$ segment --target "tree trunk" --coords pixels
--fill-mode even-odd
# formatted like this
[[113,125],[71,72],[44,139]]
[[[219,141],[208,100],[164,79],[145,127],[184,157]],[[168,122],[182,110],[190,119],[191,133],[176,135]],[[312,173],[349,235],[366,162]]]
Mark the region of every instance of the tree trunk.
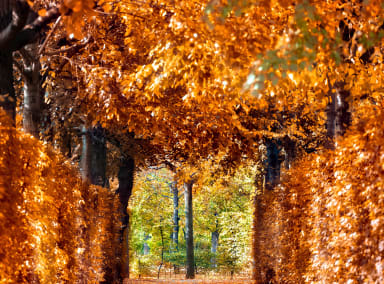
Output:
[[268,231],[264,223],[266,207],[265,202],[271,197],[272,191],[280,182],[281,164],[284,159],[282,156],[281,145],[283,145],[285,152],[285,167],[289,168],[295,156],[295,149],[294,144],[287,136],[282,140],[280,140],[265,138],[266,152],[266,158],[261,172],[255,179],[256,190],[253,200],[252,242],[252,279],[257,281],[255,283],[262,283],[263,279],[263,269],[271,264],[265,262],[265,253],[263,249],[265,248],[265,235]]
[[150,248],[147,242],[146,241],[143,245],[143,255],[148,255],[150,252]]
[[284,162],[283,164],[285,169],[288,170],[292,167],[292,164],[294,160],[296,157],[296,146],[294,141],[287,135],[282,139],[284,150]]
[[[12,54],[11,50],[7,50],[3,48],[0,48],[0,105],[8,115],[12,121],[13,125],[15,125],[16,109],[16,98],[13,83],[14,83],[13,72],[13,61]],[[9,25],[12,21],[12,17],[13,17],[11,1],[9,0],[2,0],[2,3],[0,11],[0,32],[4,31]]]
[[[16,98],[13,83],[13,63],[12,52],[20,49],[24,46],[33,42],[36,42],[40,35],[41,29],[47,26],[48,23],[57,18],[60,14],[58,8],[54,7],[47,12],[46,16],[36,19],[38,15],[23,1],[19,1],[1,0],[0,11],[0,107],[3,108],[10,118],[10,119],[15,126],[16,110]],[[27,26],[28,24],[28,29],[23,29]]]
[[327,133],[329,140],[326,146],[331,149],[335,148],[335,141],[337,137],[343,136],[351,121],[351,115],[349,111],[349,104],[347,103],[347,99],[350,95],[349,91],[344,90],[344,83],[340,82],[335,82],[334,88],[330,88],[329,95],[331,100],[328,106],[326,111],[327,117],[326,123]]
[[[41,84],[40,65],[38,53],[37,49],[38,45],[33,43],[30,47],[30,51],[25,51],[30,54],[29,59],[25,58],[24,61],[29,63],[26,69],[22,71],[24,80],[24,94],[23,117],[23,127],[26,132],[29,133],[38,139],[39,139],[39,135],[41,118],[41,114],[43,94]],[[31,59],[33,61],[28,61]]]
[[272,139],[266,139],[267,158],[265,162],[265,188],[269,190],[272,190],[280,181],[280,165],[282,160],[280,158],[280,150],[276,141]]
[[13,74],[13,62],[12,55],[11,51],[4,50],[0,50],[0,107],[2,107],[8,115],[12,121],[12,124],[15,125],[16,109],[16,98],[14,89],[13,85],[14,81]]
[[161,250],[161,262],[158,269],[157,279],[161,278],[160,277],[160,272],[162,267],[164,263],[164,240],[162,224],[162,218],[161,216],[160,222],[160,226],[159,230],[160,228],[161,242],[162,245]]
[[86,129],[83,125],[82,132],[82,153],[80,161],[80,168],[81,174],[83,179],[89,182],[94,185],[105,186],[107,182],[106,179],[106,144],[104,131],[101,127],[97,127],[89,129]]
[[252,262],[251,266],[252,270],[252,280],[254,280],[258,283],[262,283],[262,279],[261,246],[261,239],[262,235],[261,235],[263,224],[264,210],[262,206],[261,198],[261,194],[256,193],[253,199],[253,211],[252,234]]
[[216,260],[216,255],[218,246],[219,238],[219,233],[217,230],[211,233],[211,252],[213,255],[211,259],[211,264],[213,268],[215,268],[217,267]]
[[120,210],[122,218],[122,224],[120,236],[120,242],[123,243],[121,255],[120,256],[121,262],[119,265],[118,269],[121,280],[125,278],[129,278],[129,215],[127,211],[128,202],[132,192],[134,176],[135,165],[133,157],[123,157],[121,163],[118,175],[119,185],[117,192],[119,196],[120,204]]
[[211,252],[213,253],[217,253],[218,244],[219,238],[219,232],[217,231],[215,231],[211,233]]
[[178,237],[179,233],[179,202],[178,189],[176,183],[173,183],[171,189],[172,189],[173,199],[173,225],[172,240],[174,247],[175,251],[178,251],[178,245],[179,241]]
[[194,244],[193,235],[193,218],[192,197],[192,193],[193,182],[185,182],[184,185],[185,208],[186,222],[185,226],[186,230],[186,279],[194,279],[195,275],[194,266],[194,247],[193,242]]
[[[83,125],[82,130],[82,152],[80,162],[80,170],[83,180],[92,184],[102,186],[106,185],[106,152],[104,132],[101,127],[86,129]],[[82,227],[82,234],[84,241],[85,254],[91,254],[92,248],[90,245],[89,233],[88,232],[87,227]],[[92,221],[92,217],[85,214],[83,217],[86,224]],[[89,200],[90,197],[88,192],[84,192],[83,200]],[[80,273],[85,276],[83,281],[86,281],[88,271],[85,270]],[[97,197],[93,200],[95,208],[97,205],[98,199]],[[84,263],[84,267],[88,267],[89,263]],[[83,258],[82,261],[86,261]]]

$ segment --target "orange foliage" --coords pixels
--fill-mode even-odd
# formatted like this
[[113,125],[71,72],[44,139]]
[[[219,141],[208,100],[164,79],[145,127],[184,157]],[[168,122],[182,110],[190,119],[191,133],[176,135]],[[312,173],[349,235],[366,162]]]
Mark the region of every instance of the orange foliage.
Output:
[[[255,98],[242,93],[242,87],[251,65],[250,56],[270,46],[274,40],[267,19],[261,20],[262,25],[254,25],[253,21],[263,13],[264,9],[251,9],[245,19],[232,17],[226,24],[216,26],[215,30],[210,30],[204,18],[207,1],[161,1],[157,2],[145,1],[139,3],[128,1],[99,1],[99,5],[108,13],[100,13],[97,26],[91,23],[87,27],[87,37],[92,39],[80,52],[71,58],[71,73],[77,75],[78,85],[81,89],[76,95],[76,100],[82,103],[83,113],[89,120],[113,131],[125,129],[135,133],[135,137],[147,139],[176,159],[195,161],[213,154],[220,156],[227,155],[239,160],[242,153],[246,153],[251,157],[254,152],[254,139],[258,134],[257,129],[248,129],[244,127],[240,112],[246,116]],[[247,36],[241,37],[237,36],[247,32]],[[276,23],[280,16],[276,15]]]
[[292,170],[288,172],[280,191],[276,192],[275,200],[268,210],[276,215],[268,220],[279,224],[280,232],[280,239],[273,253],[282,259],[276,266],[279,281],[297,283],[358,283],[362,282],[375,283],[383,282],[383,270],[384,260],[382,256],[384,249],[384,208],[383,204],[384,196],[382,189],[384,182],[383,160],[384,152],[382,145],[384,138],[384,128],[381,122],[384,118],[383,103],[378,106],[363,106],[357,111],[361,116],[359,121],[338,144],[337,149],[308,157]]
[[113,225],[117,219],[115,207],[114,195],[107,189],[83,183],[74,170],[63,158],[41,142],[7,124],[4,113],[0,118],[0,257],[0,283],[30,283],[38,280],[42,283],[60,283],[66,281],[71,284],[82,280],[88,283],[95,283],[100,281],[103,277],[102,267],[107,266],[112,267],[113,253],[111,240],[115,239],[114,234],[115,229]]

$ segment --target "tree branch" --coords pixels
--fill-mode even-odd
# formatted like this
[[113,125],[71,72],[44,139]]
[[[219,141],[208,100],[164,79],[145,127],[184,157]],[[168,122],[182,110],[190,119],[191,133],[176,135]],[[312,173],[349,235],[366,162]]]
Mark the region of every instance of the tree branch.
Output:
[[60,17],[62,16],[59,16],[56,21],[49,33],[48,35],[41,46],[38,51],[38,55],[41,55],[45,48],[47,44],[49,39],[52,35],[53,33],[56,29],[62,18]]
[[167,198],[172,199],[172,197],[162,194],[160,194],[161,196]]
[[[12,11],[12,16],[11,21],[7,27],[0,32],[0,48],[8,48],[11,44],[19,32],[23,29],[27,22],[28,14],[33,13],[32,9],[29,6],[26,1],[20,0],[16,0],[18,1],[14,1],[14,5]],[[11,6],[7,8],[10,9],[9,12],[11,11]],[[6,11],[1,11],[4,12]]]
[[59,7],[53,7],[48,11],[46,15],[42,17],[38,17],[32,24],[25,26],[23,30],[18,33],[12,42],[11,48],[12,52],[18,50],[24,46],[35,41],[39,38],[40,32],[45,27],[51,22],[56,19],[60,16]]
[[87,40],[81,43],[74,45],[70,46],[66,48],[55,50],[50,51],[46,51],[42,54],[47,55],[56,55],[62,53],[74,51],[76,52],[81,49],[81,48],[85,46],[90,42],[90,38],[87,39]]
[[31,63],[35,60],[32,56],[29,51],[24,48],[22,48],[19,50],[18,51],[23,59],[25,61],[26,65],[31,65]]

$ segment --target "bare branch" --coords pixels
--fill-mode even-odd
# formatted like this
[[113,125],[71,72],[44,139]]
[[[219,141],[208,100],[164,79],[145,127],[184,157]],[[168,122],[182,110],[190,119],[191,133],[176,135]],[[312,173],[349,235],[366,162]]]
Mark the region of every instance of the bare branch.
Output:
[[41,55],[45,48],[48,42],[48,41],[52,35],[53,33],[56,29],[62,18],[63,17],[59,16],[56,21],[54,25],[50,31],[46,38],[41,46],[38,51],[38,55]]
[[46,51],[45,50],[44,55],[56,55],[62,53],[64,53],[72,51],[76,51],[87,45],[90,41],[90,38],[87,39],[87,40],[81,43],[71,46],[70,46],[66,48],[55,50]]
[[162,194],[160,194],[161,196],[167,198],[172,199],[172,197]]

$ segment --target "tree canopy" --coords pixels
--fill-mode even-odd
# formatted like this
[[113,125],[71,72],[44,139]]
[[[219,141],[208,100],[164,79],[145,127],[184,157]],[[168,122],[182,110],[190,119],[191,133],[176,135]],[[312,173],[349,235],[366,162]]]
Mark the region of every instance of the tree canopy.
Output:
[[[161,251],[160,269],[167,259],[177,259],[174,249],[179,247],[179,225],[186,228],[185,239],[180,240],[180,246],[193,247],[192,229],[195,224],[196,246],[207,254],[196,254],[196,259],[208,266],[223,263],[234,270],[246,262],[244,245],[252,217],[253,276],[257,281],[304,282],[382,282],[381,199],[381,158],[383,87],[383,51],[384,21],[382,0],[352,1],[285,0],[273,1],[203,0],[181,1],[168,0],[150,1],[71,0],[53,1],[0,0],[0,141],[0,281],[29,282],[79,281],[86,278],[96,282],[129,276],[129,246],[123,247],[131,228],[133,248],[138,255],[140,245],[151,242],[154,250]],[[126,210],[133,189],[135,171],[165,166],[173,173],[149,175],[156,184],[137,179],[139,196],[134,195],[132,215]],[[198,217],[191,221],[192,206],[197,213],[207,212],[209,223]],[[185,205],[179,205],[179,191],[184,187]],[[148,217],[160,202],[160,213],[152,219]],[[179,207],[185,209],[185,219],[176,222],[179,212]],[[162,200],[168,189],[173,199]],[[83,183],[76,172],[80,167]],[[167,256],[164,247],[172,248]],[[35,137],[23,133],[22,128]]]

